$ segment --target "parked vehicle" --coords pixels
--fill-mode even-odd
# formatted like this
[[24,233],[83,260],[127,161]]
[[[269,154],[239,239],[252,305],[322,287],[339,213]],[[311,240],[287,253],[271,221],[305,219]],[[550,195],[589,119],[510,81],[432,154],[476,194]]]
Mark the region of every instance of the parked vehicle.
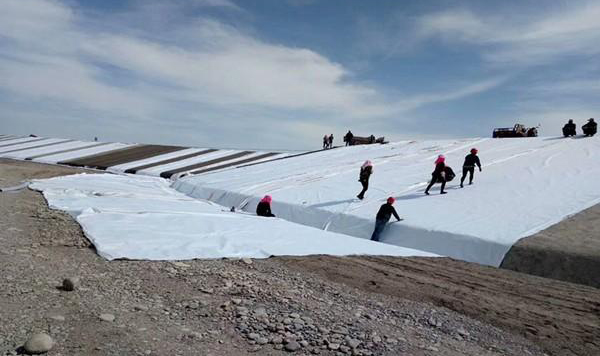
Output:
[[495,138],[521,137],[537,137],[538,135],[537,127],[532,127],[528,128],[521,124],[516,124],[511,128],[494,128],[492,137]]
[[383,144],[388,143],[385,139],[384,137],[375,138],[375,137],[376,136],[372,135],[368,137],[353,136],[351,139],[350,144],[351,145],[371,144],[378,143]]

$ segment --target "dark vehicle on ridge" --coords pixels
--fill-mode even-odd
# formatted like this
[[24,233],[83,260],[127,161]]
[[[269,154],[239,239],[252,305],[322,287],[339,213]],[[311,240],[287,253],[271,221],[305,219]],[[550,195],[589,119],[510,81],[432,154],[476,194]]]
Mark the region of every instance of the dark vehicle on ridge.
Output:
[[537,137],[538,135],[537,127],[532,127],[528,128],[521,124],[515,124],[513,128],[494,128],[492,138],[500,138],[521,137]]

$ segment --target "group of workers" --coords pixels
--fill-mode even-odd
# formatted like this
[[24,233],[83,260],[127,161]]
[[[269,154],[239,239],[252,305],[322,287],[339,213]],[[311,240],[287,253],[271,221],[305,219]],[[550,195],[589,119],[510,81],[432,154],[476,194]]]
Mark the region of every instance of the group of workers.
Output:
[[333,134],[327,135],[326,133],[323,138],[323,149],[328,149],[333,148],[333,144],[334,138]]
[[[597,124],[592,117],[590,118],[587,123],[582,126],[582,131],[585,136],[594,136],[597,132]],[[563,126],[562,130],[565,137],[573,136],[577,136],[576,129],[576,125],[571,118],[566,125]]]
[[[398,222],[402,220],[397,213],[393,205],[395,202],[395,197],[388,197],[385,204],[381,205],[377,213],[375,221],[375,227],[370,239],[374,241],[379,241],[379,236],[393,215]],[[454,178],[454,174],[451,168],[445,164],[445,155],[439,155],[435,161],[435,166],[431,180],[425,190],[425,194],[429,196],[429,191],[435,183],[441,183],[440,194],[447,194],[444,190],[446,183]],[[463,188],[465,179],[469,174],[469,185],[473,184],[475,167],[482,171],[480,159],[477,155],[479,151],[473,147],[465,158],[462,169],[462,176],[460,182],[460,187]],[[358,199],[363,200],[369,186],[369,180],[374,171],[373,164],[370,160],[366,160],[360,167],[359,180],[363,188],[357,196]],[[256,212],[257,216],[276,217],[271,211],[270,204],[273,198],[269,195],[265,195],[257,206]]]

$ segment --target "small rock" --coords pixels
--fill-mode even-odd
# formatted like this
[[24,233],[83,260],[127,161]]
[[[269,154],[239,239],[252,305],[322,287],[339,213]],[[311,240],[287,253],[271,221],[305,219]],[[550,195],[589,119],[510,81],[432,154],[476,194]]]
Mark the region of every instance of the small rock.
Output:
[[348,339],[347,342],[348,346],[353,349],[358,347],[359,346],[361,342],[359,340],[355,339]]
[[276,336],[272,338],[271,343],[274,344],[282,344],[283,342],[283,337],[279,336]]
[[101,320],[109,322],[113,322],[115,320],[115,316],[111,314],[107,314],[103,313],[104,314],[100,314],[99,317]]
[[245,264],[250,265],[253,263],[252,259],[248,258],[242,258],[242,260]]
[[298,342],[294,341],[290,341],[285,344],[285,350],[288,351],[293,352],[298,350],[302,347],[301,346]]
[[61,321],[59,322],[65,321],[65,317],[61,315],[52,315],[54,316],[50,316],[49,318],[56,321]]
[[27,341],[23,347],[27,353],[32,354],[40,354],[45,353],[51,350],[54,346],[54,342],[50,336],[46,334],[42,333],[38,333],[31,336]]
[[259,345],[263,345],[268,343],[268,339],[264,337],[260,337],[255,340]]
[[328,346],[329,349],[334,351],[339,349],[340,348],[340,344],[336,343],[329,343]]
[[65,278],[62,283],[62,289],[66,291],[73,291],[79,287],[80,280],[76,277],[72,277],[70,278]]
[[148,311],[149,308],[146,306],[141,304],[137,304],[133,306],[133,309],[136,311]]

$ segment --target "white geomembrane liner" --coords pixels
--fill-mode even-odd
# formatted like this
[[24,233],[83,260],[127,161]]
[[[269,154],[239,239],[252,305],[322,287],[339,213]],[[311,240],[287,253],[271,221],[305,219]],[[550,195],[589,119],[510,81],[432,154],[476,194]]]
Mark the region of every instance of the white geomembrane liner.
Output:
[[[273,196],[272,209],[277,216],[289,221],[356,237],[369,238],[377,211],[389,195],[396,198],[395,206],[404,221],[390,225],[381,237],[381,241],[393,245],[407,247],[488,265],[499,266],[505,254],[516,241],[540,231],[580,211],[600,202],[598,179],[600,175],[600,137],[584,138],[541,137],[505,139],[477,138],[472,139],[398,142],[385,145],[372,145],[338,148],[307,155],[237,169],[181,178],[174,183],[174,188],[195,198],[206,199],[224,206],[235,206],[251,212],[265,193]],[[433,163],[438,154],[445,154],[457,177],[447,185],[448,195],[439,195],[440,184],[435,184],[429,197],[423,193],[434,167]],[[472,147],[478,148],[483,167],[483,173],[476,171],[474,185],[458,188],[464,158]],[[373,161],[374,168],[366,198],[362,201],[355,198],[361,188],[358,178],[360,165],[367,159]]]
[[274,255],[307,255],[314,254],[347,255],[436,256],[430,253],[378,243],[295,224],[281,219],[259,217],[245,213],[232,213],[227,209],[211,203],[193,199],[170,188],[169,181],[159,178],[129,175],[95,174],[79,174],[70,176],[32,181],[30,188],[42,191],[51,208],[64,210],[76,217],[86,235],[95,246],[100,255],[110,260],[118,258],[160,260],[175,260],[199,258],[243,257],[264,258]]

